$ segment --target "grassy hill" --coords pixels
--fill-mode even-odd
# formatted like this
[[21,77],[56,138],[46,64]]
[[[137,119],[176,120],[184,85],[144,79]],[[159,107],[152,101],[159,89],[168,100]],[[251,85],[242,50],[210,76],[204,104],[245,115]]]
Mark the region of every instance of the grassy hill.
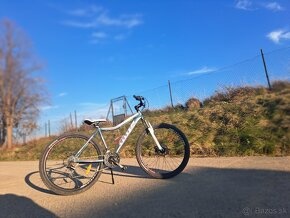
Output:
[[[185,133],[191,145],[191,153],[195,155],[231,156],[252,155],[290,155],[290,81],[278,81],[273,83],[271,92],[264,87],[229,87],[215,94],[202,102],[199,102],[196,98],[189,99],[185,105],[179,105],[174,108],[169,107],[159,110],[145,112],[145,117],[153,124],[164,122],[173,123]],[[9,150],[2,150],[0,154],[0,160],[31,160],[38,159],[43,147],[51,141],[53,137],[33,141],[26,145]],[[142,129],[142,126],[138,126],[134,134],[128,139],[126,148],[122,153],[123,156],[133,156],[136,138]],[[105,137],[112,145],[117,143],[113,140],[126,130],[126,126],[119,131],[115,131],[112,135],[105,134]],[[92,130],[79,130],[85,134]]]

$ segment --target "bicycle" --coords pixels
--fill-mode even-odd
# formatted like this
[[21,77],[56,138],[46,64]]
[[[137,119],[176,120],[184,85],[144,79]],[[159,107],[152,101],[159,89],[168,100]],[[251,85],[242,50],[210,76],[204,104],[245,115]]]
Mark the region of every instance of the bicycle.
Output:
[[[190,152],[189,144],[187,139],[183,132],[173,125],[165,123],[153,126],[144,117],[142,112],[146,105],[145,98],[141,96],[132,96],[140,103],[135,106],[136,113],[126,119],[118,125],[111,127],[100,127],[100,124],[107,121],[104,119],[91,120],[87,119],[83,122],[95,128],[94,132],[90,137],[81,134],[73,133],[61,135],[45,147],[39,162],[39,170],[41,178],[45,185],[56,194],[67,195],[78,194],[92,187],[98,179],[104,169],[110,169],[113,183],[114,183],[113,173],[112,169],[118,166],[123,170],[127,168],[120,163],[120,151],[129,136],[135,127],[137,123],[141,120],[144,126],[144,130],[137,140],[135,151],[138,163],[143,170],[152,177],[162,179],[167,179],[175,176],[182,172],[189,160]],[[112,151],[109,149],[103,136],[101,131],[111,131],[116,130],[131,122],[129,128],[119,141],[117,148]],[[93,139],[98,135],[100,136],[104,151]]]

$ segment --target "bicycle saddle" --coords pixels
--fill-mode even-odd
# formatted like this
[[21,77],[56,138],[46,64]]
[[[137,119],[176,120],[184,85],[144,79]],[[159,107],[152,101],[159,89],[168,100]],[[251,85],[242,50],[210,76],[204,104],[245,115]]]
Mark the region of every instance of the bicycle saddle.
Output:
[[88,125],[97,124],[101,122],[105,122],[108,120],[104,119],[98,119],[94,120],[86,119],[85,118],[84,123]]

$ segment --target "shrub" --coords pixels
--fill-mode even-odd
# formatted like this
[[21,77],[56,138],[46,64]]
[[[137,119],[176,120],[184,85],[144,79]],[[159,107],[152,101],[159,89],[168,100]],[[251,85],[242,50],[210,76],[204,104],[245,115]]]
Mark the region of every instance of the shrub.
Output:
[[202,103],[197,99],[195,98],[191,98],[186,102],[185,106],[186,104],[186,109],[192,110],[194,109],[198,109],[202,107]]

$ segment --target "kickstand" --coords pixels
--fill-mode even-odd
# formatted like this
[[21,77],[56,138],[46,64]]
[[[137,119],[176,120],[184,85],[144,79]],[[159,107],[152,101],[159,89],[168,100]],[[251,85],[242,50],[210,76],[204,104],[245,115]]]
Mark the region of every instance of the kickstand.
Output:
[[112,180],[112,184],[115,184],[114,179],[113,172],[112,168],[110,168]]

